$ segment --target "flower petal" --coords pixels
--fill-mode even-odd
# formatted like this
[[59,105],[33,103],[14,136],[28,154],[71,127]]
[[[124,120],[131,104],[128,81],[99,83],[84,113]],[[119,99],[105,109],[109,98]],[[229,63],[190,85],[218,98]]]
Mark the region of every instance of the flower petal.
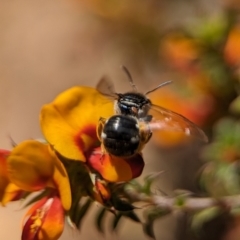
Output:
[[[46,217],[44,221],[41,229],[39,233],[39,239],[46,240],[58,240],[61,235],[63,231],[64,227],[64,212],[62,207],[61,202],[59,198],[55,197],[51,203],[46,202],[48,203],[46,204],[51,204],[51,205],[47,213]],[[49,198],[48,202],[50,200]]]
[[0,150],[0,202],[3,197],[5,189],[9,182],[9,181],[7,173],[7,164],[6,160],[7,158],[10,153],[10,151],[4,150]]
[[1,201],[1,203],[4,207],[8,202],[17,200],[21,199],[23,193],[22,189],[19,188],[19,187],[12,183],[9,183],[6,187],[3,195]]
[[161,55],[165,58],[176,68],[181,71],[188,73],[194,73],[199,69],[198,65],[194,62],[198,57],[200,53],[200,49],[196,42],[189,38],[187,38],[181,34],[171,34],[166,37],[163,40],[161,45],[160,50]]
[[233,28],[233,30],[232,28],[228,36],[227,42],[226,43],[224,52],[226,60],[229,64],[234,66],[235,65],[239,66],[240,60],[240,48],[239,44],[240,36],[240,25],[238,25]]
[[33,140],[29,140],[21,143],[14,148],[7,160],[7,164],[9,177],[10,181],[17,185],[19,187],[26,191],[35,191],[39,190],[43,188],[47,185],[53,174],[54,170],[54,157],[49,153],[49,149],[47,144],[43,144],[37,141]]
[[57,240],[61,236],[64,226],[64,212],[60,200],[57,196],[53,198],[44,198],[33,205],[31,209],[28,212],[26,216],[28,216],[24,225],[22,236],[22,240]]
[[55,160],[55,164],[53,176],[53,181],[55,185],[58,190],[62,204],[62,205],[65,210],[69,210],[71,206],[72,201],[71,194],[71,190],[68,175],[65,168],[64,167],[60,160],[56,157]]
[[130,168],[131,166],[132,174],[132,179],[135,178],[139,177],[141,175],[145,165],[144,161],[141,154],[137,154],[127,159],[124,160],[129,164]]
[[[126,159],[107,154],[102,154],[102,152],[100,148],[96,148],[94,152],[90,155],[87,161],[87,164],[93,169],[99,173],[100,173],[103,178],[108,181],[111,182],[129,181],[135,177],[140,175],[144,166],[144,163],[142,158],[141,155],[137,154],[130,158]],[[132,165],[131,163],[132,160]]]
[[44,106],[41,111],[40,118],[41,127],[44,135],[50,144],[53,145],[56,150],[66,158],[77,160],[86,161],[84,153],[94,147],[95,147],[98,140],[96,133],[96,126],[98,123],[100,117],[107,117],[113,115],[113,102],[109,100],[97,91],[96,89],[88,87],[73,87],[60,94],[53,102]]
[[48,199],[49,198],[45,197],[44,198],[35,203],[28,211],[24,217],[23,222],[23,228],[21,240],[33,240],[38,239],[37,236],[40,229],[42,225],[42,221],[46,214],[46,210],[45,213],[42,209],[42,208]]

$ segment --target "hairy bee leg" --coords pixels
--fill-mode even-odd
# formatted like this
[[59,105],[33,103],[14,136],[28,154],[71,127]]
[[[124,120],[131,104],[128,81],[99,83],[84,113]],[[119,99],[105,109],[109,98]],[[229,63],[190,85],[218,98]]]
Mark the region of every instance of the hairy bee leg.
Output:
[[103,128],[105,124],[107,121],[107,119],[101,117],[98,122],[97,129],[97,136],[100,142],[102,142],[102,136]]
[[[102,142],[103,136],[102,137],[103,129],[104,125],[106,124],[107,120],[108,119],[104,118],[101,117],[98,122],[97,130],[97,134],[98,138],[100,141],[101,142]],[[103,162],[103,158],[106,153],[106,151],[103,144],[101,144],[101,154],[100,161],[102,165]]]
[[144,127],[144,128],[140,130],[141,135],[141,139],[144,144],[149,143],[147,142],[151,139],[152,135],[152,132],[150,127],[148,123],[146,123],[147,128]]
[[150,131],[148,134],[147,138],[145,140],[145,144],[148,143],[152,136],[152,132]]

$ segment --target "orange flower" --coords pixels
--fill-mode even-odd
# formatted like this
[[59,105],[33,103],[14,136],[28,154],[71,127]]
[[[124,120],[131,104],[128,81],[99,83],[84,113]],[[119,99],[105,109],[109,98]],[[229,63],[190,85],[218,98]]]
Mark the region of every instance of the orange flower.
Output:
[[63,165],[54,152],[48,144],[44,144],[34,140],[29,140],[21,143],[14,148],[10,154],[7,159],[7,168],[9,180],[21,189],[25,191],[31,192],[41,190],[47,187],[49,187],[53,189],[57,189],[61,199],[64,210],[69,210],[71,203],[71,194],[69,181],[67,173]]
[[240,62],[240,47],[239,43],[240,39],[240,26],[235,26],[230,32],[227,40],[224,52],[226,60],[230,65],[237,66],[235,65],[239,66]]
[[34,204],[27,213],[24,218],[22,237],[21,240],[38,240],[42,239],[47,240],[58,240],[61,235],[63,231],[64,225],[64,211],[62,206],[61,201],[56,195],[52,197],[45,197],[39,201]]
[[101,148],[96,148],[91,154],[88,158],[87,163],[91,168],[101,174],[102,177],[106,180],[110,182],[115,182],[128,181],[141,175],[142,171],[144,167],[144,162],[142,157],[141,154],[137,154],[131,157],[126,159],[107,154],[102,154]]
[[181,71],[187,73],[192,73],[198,71],[199,67],[195,62],[195,61],[198,57],[200,53],[200,50],[198,46],[195,41],[182,35],[183,34],[171,34],[164,38],[161,44],[160,49],[161,54],[163,54],[164,58],[168,60],[172,66]]
[[64,213],[70,209],[71,205],[71,194],[70,185],[67,173],[62,163],[48,144],[44,144],[34,140],[30,140],[22,142],[18,145],[10,152],[6,152],[7,158],[6,156],[5,167],[1,169],[2,176],[7,176],[9,183],[4,192],[3,204],[10,200],[15,196],[17,191],[26,192],[32,192],[46,189],[47,187],[49,190],[49,195],[36,202],[28,212],[25,218],[26,220],[23,227],[22,240],[36,240],[40,239],[49,240],[54,240],[59,238],[63,230],[64,224]]
[[113,115],[113,102],[112,102],[100,94],[96,89],[88,87],[73,87],[60,94],[52,103],[43,106],[40,116],[40,122],[43,133],[48,142],[53,146],[55,150],[65,157],[74,160],[86,161],[86,152],[99,145],[99,142],[96,133],[96,126],[100,117],[107,117]]
[[[101,117],[108,118],[114,114],[114,109],[113,102],[99,93],[96,89],[88,87],[74,87],[62,93],[51,103],[44,106],[41,111],[40,120],[43,133],[47,140],[54,148],[57,151],[66,158],[73,160],[78,160],[86,163],[90,168],[90,170],[97,171],[106,180],[111,182],[128,181],[135,177],[140,175],[144,165],[142,157],[137,155],[133,161],[115,157],[107,154],[102,155],[100,151],[95,151],[94,149],[100,146],[96,131],[98,122]],[[139,174],[135,174],[135,168],[140,169]],[[135,162],[135,167],[130,163]]]
[[10,201],[18,200],[21,198],[23,191],[18,187],[14,184],[9,181],[9,179],[7,169],[7,157],[9,156],[10,152],[11,151],[4,150],[0,150],[0,202],[3,206]]

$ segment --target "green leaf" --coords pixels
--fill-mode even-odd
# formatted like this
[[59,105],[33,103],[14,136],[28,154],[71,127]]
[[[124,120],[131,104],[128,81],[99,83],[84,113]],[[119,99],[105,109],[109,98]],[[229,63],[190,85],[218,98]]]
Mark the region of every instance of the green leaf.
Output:
[[238,96],[238,97],[234,99],[232,103],[230,105],[230,110],[231,112],[236,114],[240,114],[240,96]]
[[240,216],[240,206],[236,207],[235,207],[231,209],[230,213],[235,216]]
[[82,197],[79,191],[75,192],[74,198],[73,196],[72,198],[72,203],[71,207],[69,211],[69,216],[71,220],[76,224],[74,225],[77,225],[76,221],[78,217],[78,212],[79,212],[81,207],[80,202],[80,201]]
[[215,124],[213,131],[214,131],[215,140],[223,142],[221,141],[223,141],[226,143],[232,143],[233,138],[236,128],[235,130],[236,124],[237,122],[234,120],[230,118],[224,118],[220,120]]
[[77,212],[76,221],[75,223],[78,228],[80,229],[82,220],[83,220],[86,215],[92,204],[92,200],[91,199],[87,199],[87,201],[82,205]]
[[146,235],[154,239],[155,239],[154,231],[153,229],[153,225],[156,219],[160,218],[164,216],[165,216],[171,212],[172,211],[164,209],[157,207],[153,207],[150,209],[146,209],[144,213],[146,219],[146,223],[143,225],[143,229]]
[[128,190],[134,189],[134,191],[140,191],[142,187],[139,183],[139,182],[135,180],[131,180],[128,184],[125,185],[125,189],[130,189]]
[[156,239],[155,236],[153,228],[153,225],[154,221],[150,221],[146,223],[143,225],[143,230],[145,234],[149,237],[153,239]]
[[197,231],[201,229],[201,228],[204,224],[205,223],[212,220],[222,213],[222,209],[220,207],[216,206],[215,206],[203,210],[195,214],[192,219],[191,226],[193,230]]
[[132,211],[128,212],[118,212],[115,216],[112,223],[111,228],[111,230],[115,231],[118,226],[120,221],[122,218],[123,217],[129,218],[130,219],[135,222],[140,223],[141,223],[141,221],[137,215]]
[[134,209],[136,208],[131,204],[132,203],[125,201],[127,200],[123,200],[116,196],[113,196],[112,199],[112,203],[115,209],[119,211],[132,211]]
[[102,207],[104,208],[101,208],[97,215],[96,220],[96,224],[95,224],[97,228],[97,229],[100,233],[104,233],[103,226],[104,219],[106,215],[107,210],[105,209],[107,208]]
[[239,175],[238,174],[239,172],[238,165],[234,163],[230,164],[225,164],[221,165],[220,169],[216,172],[216,176],[221,180],[227,190],[227,193],[231,195],[236,194],[238,194],[240,191]]
[[21,195],[20,199],[24,201],[27,197],[31,195],[33,192],[27,192],[25,191],[21,193]]
[[177,196],[175,201],[175,205],[179,207],[185,206],[184,205],[186,200],[186,196]]
[[148,222],[155,221],[155,220],[164,216],[170,213],[170,210],[159,208],[161,207],[153,207],[150,209],[145,210],[144,214],[147,219]]
[[223,156],[222,151],[225,147],[225,144],[220,143],[218,142],[214,142],[208,145],[202,150],[201,157],[203,160],[211,162],[214,161],[221,161],[223,160]]
[[137,215],[132,211],[128,212],[124,212],[120,213],[123,214],[121,215],[128,218],[132,220],[133,221],[140,223],[141,221]]
[[[24,208],[36,202],[37,201],[38,201],[44,197],[49,195],[49,189],[46,189],[42,191],[34,197],[25,203],[23,207]],[[29,192],[26,192],[26,196],[23,196],[26,198],[29,194]]]
[[122,215],[123,214],[119,213],[115,215],[114,218],[113,222],[112,223],[111,229],[114,231],[115,231],[122,217]]
[[222,40],[225,36],[228,26],[228,20],[226,16],[227,15],[220,14],[222,15],[214,16],[213,18],[209,19],[209,18],[202,21],[201,22],[200,24],[194,26],[194,28],[192,28],[192,32],[195,38],[202,40],[203,42],[208,44],[215,45],[219,43],[221,43]]
[[157,172],[159,173],[154,173],[150,174],[144,178],[144,184],[143,184],[141,192],[147,194],[145,195],[149,195],[151,194],[151,190],[153,182],[157,179],[156,178],[163,172]]
[[234,163],[231,164],[222,162],[216,163],[217,162],[212,162],[208,164],[207,164],[204,169],[200,177],[200,184],[204,189],[206,191],[212,196],[215,197],[222,197],[222,196],[238,194],[240,191],[239,173],[238,164]]

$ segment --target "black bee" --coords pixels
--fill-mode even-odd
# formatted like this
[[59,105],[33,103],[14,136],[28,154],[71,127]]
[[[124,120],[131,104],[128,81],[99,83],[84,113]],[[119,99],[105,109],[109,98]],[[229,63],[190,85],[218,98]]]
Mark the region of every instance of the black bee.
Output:
[[98,136],[102,143],[104,148],[108,153],[116,156],[127,157],[131,156],[141,151],[143,147],[150,139],[152,135],[150,129],[146,130],[141,129],[141,122],[136,118],[130,115],[115,115],[107,119],[103,119],[105,118],[100,119],[98,127]]
[[160,131],[181,132],[188,136],[194,136],[207,143],[208,140],[204,132],[192,122],[183,116],[165,108],[153,104],[147,95],[166,85],[171,83],[171,81],[164,82],[153,89],[143,94],[138,91],[127,68],[123,66],[123,69],[126,73],[133,90],[125,93],[116,93],[112,82],[105,78],[102,78],[97,85],[97,90],[104,95],[114,100],[114,110],[116,115],[113,116],[108,119],[100,119],[98,129],[98,136],[103,145],[103,146],[108,153],[118,156],[131,156],[140,151],[149,140],[151,137],[153,131]]

